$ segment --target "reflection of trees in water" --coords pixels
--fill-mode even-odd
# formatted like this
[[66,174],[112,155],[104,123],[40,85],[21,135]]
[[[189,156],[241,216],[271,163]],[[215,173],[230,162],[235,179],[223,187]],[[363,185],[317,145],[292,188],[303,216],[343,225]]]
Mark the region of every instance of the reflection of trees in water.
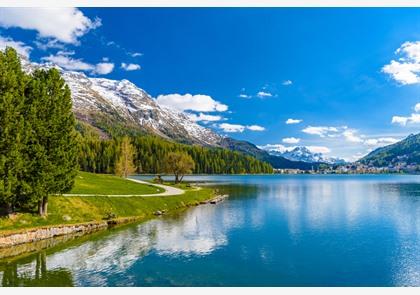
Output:
[[33,268],[28,269],[24,271],[19,271],[19,264],[16,262],[9,263],[4,266],[2,282],[2,287],[15,287],[30,286],[34,287],[39,286],[52,286],[63,287],[74,286],[71,272],[63,268],[54,269],[49,271],[47,268],[47,256],[44,250],[36,254],[35,264],[32,264]]

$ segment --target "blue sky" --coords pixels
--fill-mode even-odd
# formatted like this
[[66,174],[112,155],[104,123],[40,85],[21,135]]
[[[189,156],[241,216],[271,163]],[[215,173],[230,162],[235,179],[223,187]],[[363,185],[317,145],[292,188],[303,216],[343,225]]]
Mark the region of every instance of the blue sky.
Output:
[[410,134],[419,132],[420,116],[420,80],[420,9],[336,8],[251,8],[130,8],[60,9],[56,11],[0,9],[0,44],[16,44],[28,53],[33,61],[54,61],[65,67],[86,72],[90,75],[116,79],[128,79],[149,93],[161,103],[189,113],[201,124],[238,139],[243,139],[268,148],[283,150],[297,145],[308,146],[314,151],[353,160],[382,145],[391,143]]

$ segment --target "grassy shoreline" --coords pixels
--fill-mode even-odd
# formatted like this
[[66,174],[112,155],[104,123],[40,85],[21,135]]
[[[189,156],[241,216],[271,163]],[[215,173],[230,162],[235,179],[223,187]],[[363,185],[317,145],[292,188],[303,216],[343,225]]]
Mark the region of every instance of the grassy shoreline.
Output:
[[211,199],[214,195],[213,190],[206,188],[198,190],[187,190],[184,195],[156,197],[107,197],[103,196],[73,197],[56,196],[50,197],[50,212],[47,218],[43,218],[34,214],[26,213],[17,214],[14,218],[0,218],[0,235],[9,234],[12,232],[45,227],[45,226],[70,225],[95,221],[102,221],[113,215],[114,219],[128,217],[137,217],[138,221],[145,220],[153,216],[156,211],[161,211],[170,212],[181,208],[198,205],[200,201]]
[[185,190],[185,193],[181,195],[165,196],[130,196],[112,197],[96,195],[105,192],[110,194],[145,193],[156,193],[158,188],[160,192],[164,190],[151,185],[140,184],[113,176],[81,172],[76,180],[76,184],[73,193],[77,192],[81,194],[86,193],[93,193],[93,196],[50,196],[49,201],[49,216],[45,218],[33,213],[18,213],[9,217],[0,217],[0,236],[8,235],[14,233],[48,227],[79,224],[96,221],[117,220],[123,218],[135,218],[136,222],[152,218],[156,211],[163,211],[168,212],[196,205],[202,201],[210,199],[214,197],[214,190],[207,188],[197,189],[184,184],[174,186]]

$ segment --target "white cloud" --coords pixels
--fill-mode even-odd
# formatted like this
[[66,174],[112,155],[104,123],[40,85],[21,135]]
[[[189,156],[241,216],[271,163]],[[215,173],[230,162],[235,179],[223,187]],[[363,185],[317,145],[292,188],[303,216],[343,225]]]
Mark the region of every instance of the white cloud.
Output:
[[417,103],[414,107],[415,112],[420,112],[420,103]]
[[4,50],[7,47],[11,47],[15,49],[18,53],[26,57],[29,57],[32,47],[28,46],[24,43],[19,41],[16,41],[8,37],[4,37],[0,36],[0,50]]
[[246,130],[257,131],[264,131],[265,129],[264,127],[257,125],[252,125],[246,126],[238,124],[222,123],[223,124],[219,124],[219,128],[220,128],[225,132],[231,133],[235,133],[239,132],[240,133]]
[[284,145],[280,144],[266,144],[268,145],[258,146],[257,147],[263,150],[271,151],[275,151],[280,152],[282,153],[291,149],[290,147],[285,147]]
[[302,132],[313,135],[319,135],[320,137],[324,137],[332,133],[334,133],[338,132],[338,129],[336,127],[318,126],[308,126],[302,130]]
[[362,143],[364,141],[360,136],[355,133],[358,133],[354,130],[350,129],[346,130],[342,133],[346,141],[354,143]]
[[306,146],[306,148],[307,148],[313,153],[318,153],[327,154],[331,152],[331,151],[328,147],[322,146]]
[[415,124],[420,123],[420,114],[414,113],[407,117],[399,116],[393,116],[392,119],[391,123],[400,124],[401,126],[405,126],[408,124]]
[[77,44],[79,43],[78,39],[92,29],[98,28],[101,24],[100,19],[91,20],[82,13],[79,9],[70,7],[42,8],[0,8],[0,25],[6,28],[15,27],[31,30],[36,30],[41,38],[53,38],[65,43]]
[[245,130],[245,126],[237,124],[221,123],[223,124],[219,124],[219,127],[225,132],[231,133],[242,132]]
[[293,84],[294,83],[290,80],[286,80],[282,82],[282,85],[287,86],[289,86]]
[[223,112],[228,110],[228,106],[219,102],[215,100],[211,97],[207,95],[200,95],[202,94],[195,95],[187,94],[183,95],[179,94],[169,94],[167,95],[159,95],[156,100],[158,104],[173,109],[180,111],[188,111],[186,110],[201,112],[213,112],[217,111],[219,112]]
[[300,142],[300,139],[298,138],[292,137],[288,137],[290,138],[283,138],[282,141],[283,143],[292,144],[296,144]]
[[271,93],[263,91],[261,91],[257,93],[257,96],[261,98],[270,97],[274,96],[271,94]]
[[247,129],[253,131],[264,131],[265,129],[264,127],[257,125],[249,125],[251,126],[246,126]]
[[44,40],[46,39],[41,39],[39,40],[35,40],[34,42],[38,49],[46,51],[47,50],[51,48],[60,49],[64,49],[65,47],[65,45],[64,44],[59,42],[57,39],[52,39]]
[[398,142],[399,140],[395,138],[389,137],[384,137],[382,138],[373,138],[365,140],[364,143],[369,146],[374,146],[392,144]]
[[50,55],[46,57],[40,58],[44,61],[46,61],[58,66],[66,70],[75,71],[87,71],[93,74],[99,74],[103,75],[108,74],[113,70],[115,64],[105,62],[96,64],[96,65],[84,62],[84,60],[71,57],[71,55],[74,55],[74,51],[60,51],[55,55]]
[[415,42],[405,42],[401,47],[397,49],[395,53],[401,56],[398,61],[392,60],[389,64],[384,66],[382,69],[383,72],[390,75],[393,79],[400,83],[404,85],[420,83],[420,40]]
[[199,115],[193,114],[188,114],[189,117],[194,121],[202,121],[206,122],[215,121],[219,121],[223,119],[221,116],[217,115],[211,115],[200,113]]
[[138,57],[143,56],[143,54],[138,52],[135,52],[130,54],[132,57]]
[[104,75],[108,74],[112,72],[114,68],[114,64],[113,63],[103,62],[104,63],[100,63],[96,64],[95,69],[93,72],[99,74]]
[[290,118],[286,120],[285,123],[288,124],[297,124],[302,122],[304,120],[300,119],[294,119]]
[[246,94],[241,94],[237,97],[247,99],[251,98],[251,96]]
[[137,64],[129,63],[130,64],[122,63],[121,64],[121,68],[127,71],[131,71],[140,70],[141,68],[141,66]]

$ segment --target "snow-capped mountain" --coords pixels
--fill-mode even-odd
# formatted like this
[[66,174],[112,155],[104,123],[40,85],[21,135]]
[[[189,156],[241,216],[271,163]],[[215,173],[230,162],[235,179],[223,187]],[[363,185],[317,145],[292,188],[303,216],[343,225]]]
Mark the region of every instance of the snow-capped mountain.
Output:
[[54,67],[60,70],[62,76],[70,87],[73,101],[73,111],[78,119],[97,127],[104,121],[111,123],[117,123],[168,138],[174,139],[181,142],[211,146],[219,146],[222,137],[210,129],[204,127],[191,120],[185,113],[169,109],[158,105],[154,99],[146,92],[134,84],[127,80],[114,80],[88,77],[84,73],[64,70],[52,64],[47,63],[43,64],[33,63],[22,57],[22,64],[25,70],[30,72],[37,68],[49,68]]
[[296,161],[300,161],[310,163],[318,163],[339,164],[343,164],[346,162],[342,159],[331,157],[327,157],[321,153],[311,152],[308,148],[303,146],[300,146],[293,149],[288,151],[288,150],[281,152],[277,150],[271,149],[273,150],[268,150],[269,154],[274,155],[281,156],[289,160]]

